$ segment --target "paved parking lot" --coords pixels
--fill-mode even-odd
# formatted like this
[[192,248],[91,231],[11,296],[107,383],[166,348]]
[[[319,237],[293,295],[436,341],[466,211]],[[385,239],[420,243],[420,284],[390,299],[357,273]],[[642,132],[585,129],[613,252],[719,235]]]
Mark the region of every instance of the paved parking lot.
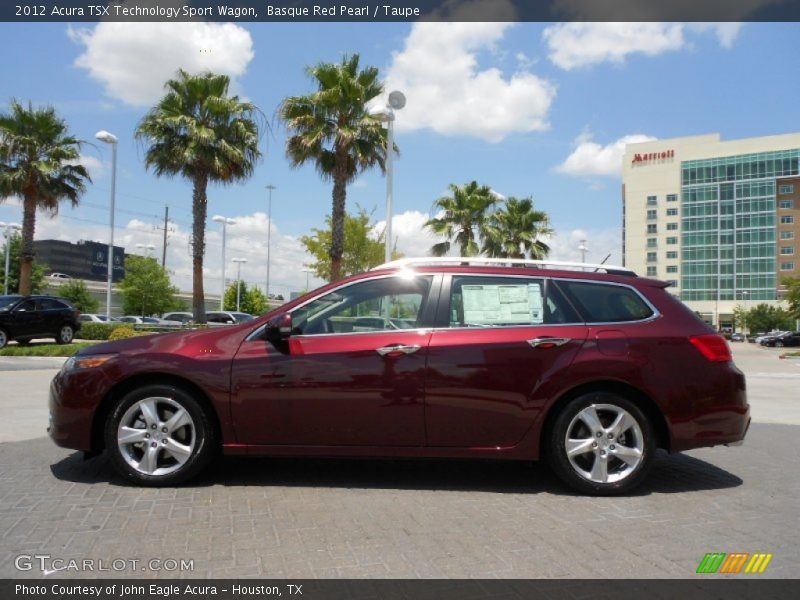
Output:
[[[21,371],[14,361],[0,359],[0,504],[0,577],[44,576],[38,568],[23,573],[14,568],[14,558],[22,554],[81,559],[143,561],[121,571],[102,572],[102,576],[164,576],[162,571],[141,570],[147,558],[193,560],[193,570],[178,574],[187,577],[683,577],[692,576],[705,552],[770,552],[775,555],[763,577],[795,577],[800,559],[800,546],[796,538],[800,490],[798,437],[800,433],[800,361],[779,361],[775,351],[741,345],[734,347],[737,362],[748,374],[749,393],[755,422],[743,447],[705,449],[674,456],[660,455],[648,482],[634,496],[612,499],[582,497],[568,493],[543,465],[470,461],[415,461],[255,459],[222,459],[212,470],[188,487],[155,490],[130,487],[117,478],[103,456],[84,463],[79,454],[58,448],[42,436],[46,414],[43,405],[53,365],[42,363],[40,368]],[[67,573],[71,576],[97,577],[97,572]]]

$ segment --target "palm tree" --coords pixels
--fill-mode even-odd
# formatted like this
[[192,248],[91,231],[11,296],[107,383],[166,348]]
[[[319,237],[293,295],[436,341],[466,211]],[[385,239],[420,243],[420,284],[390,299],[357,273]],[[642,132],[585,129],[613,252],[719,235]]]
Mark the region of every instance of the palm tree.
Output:
[[345,56],[340,63],[321,63],[307,69],[307,73],[317,83],[317,91],[303,96],[292,96],[285,99],[279,110],[281,116],[291,134],[286,143],[286,153],[293,166],[298,167],[312,161],[323,179],[333,181],[331,222],[332,237],[329,255],[331,262],[331,280],[336,281],[341,277],[344,246],[344,234],[346,187],[358,174],[377,164],[383,171],[385,163],[387,136],[380,122],[368,113],[367,105],[384,91],[377,68],[369,66],[359,69],[359,54],[349,57]]
[[534,210],[532,198],[518,199],[510,196],[505,202],[504,206],[489,216],[484,231],[484,239],[483,252],[491,257],[502,258],[520,258],[545,259],[551,248],[540,238],[552,234],[552,229],[549,224],[549,217],[544,211]]
[[460,186],[453,184],[449,186],[452,196],[444,196],[434,202],[434,212],[442,214],[427,221],[424,225],[437,235],[445,237],[445,241],[436,244],[430,249],[433,256],[444,256],[449,252],[452,243],[458,244],[461,256],[473,256],[479,254],[480,250],[479,240],[487,222],[488,212],[497,203],[497,195],[487,186],[479,185],[475,180],[467,184]]
[[19,291],[22,295],[31,293],[31,278],[34,256],[33,244],[37,210],[44,210],[52,216],[57,213],[60,202],[67,200],[75,207],[91,179],[85,168],[77,163],[82,141],[70,135],[66,123],[57,116],[54,107],[34,108],[30,102],[25,108],[19,102],[11,100],[9,113],[0,114],[0,200],[13,195],[21,197],[23,206],[22,241],[20,261],[20,280]]
[[203,279],[203,266],[205,247],[205,229],[207,217],[207,186],[210,181],[225,184],[245,179],[251,175],[261,154],[258,148],[259,128],[255,118],[259,111],[253,104],[241,101],[238,96],[228,96],[230,80],[228,76],[209,73],[194,76],[180,69],[176,78],[165,83],[166,94],[144,117],[137,127],[136,138],[147,145],[145,164],[159,176],[181,176],[191,181],[193,188],[193,218],[192,241],[193,275],[193,315],[196,322],[205,324],[205,313]]

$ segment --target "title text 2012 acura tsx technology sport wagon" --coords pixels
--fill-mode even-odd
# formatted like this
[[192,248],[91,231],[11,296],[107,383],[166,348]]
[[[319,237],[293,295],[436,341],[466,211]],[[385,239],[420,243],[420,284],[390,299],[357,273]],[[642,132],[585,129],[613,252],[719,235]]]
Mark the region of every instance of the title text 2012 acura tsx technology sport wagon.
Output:
[[171,485],[194,477],[218,451],[231,455],[277,455],[545,459],[565,483],[583,493],[610,494],[628,492],[644,479],[658,447],[671,452],[742,441],[750,422],[744,376],[733,364],[727,343],[666,290],[667,283],[639,277],[619,267],[486,259],[404,259],[328,285],[251,322],[224,328],[138,337],[89,347],[69,359],[51,384],[49,433],[58,445],[94,453],[105,450],[121,474],[142,485]]

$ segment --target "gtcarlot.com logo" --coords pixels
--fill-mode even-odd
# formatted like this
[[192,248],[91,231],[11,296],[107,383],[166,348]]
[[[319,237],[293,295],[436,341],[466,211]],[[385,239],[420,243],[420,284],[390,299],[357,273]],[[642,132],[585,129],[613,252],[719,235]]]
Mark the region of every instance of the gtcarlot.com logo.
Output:
[[15,557],[14,564],[16,569],[20,571],[30,571],[38,568],[44,575],[65,572],[101,572],[144,571],[163,572],[194,571],[194,559],[153,558],[145,560],[126,558],[98,559],[90,559],[62,558],[44,554],[23,554]]
[[744,552],[734,553],[727,553],[720,552],[716,553],[706,553],[704,557],[697,568],[696,573],[703,574],[757,574],[764,573],[773,556],[773,553],[748,553]]

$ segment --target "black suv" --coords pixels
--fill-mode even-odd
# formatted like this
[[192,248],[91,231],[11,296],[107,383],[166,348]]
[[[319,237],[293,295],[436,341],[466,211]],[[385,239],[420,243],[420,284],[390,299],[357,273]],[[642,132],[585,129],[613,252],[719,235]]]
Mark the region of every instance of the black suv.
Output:
[[80,313],[64,299],[47,296],[31,296],[9,295],[0,297],[0,348],[4,347],[9,341],[14,340],[23,345],[35,338],[54,337],[57,343],[64,344],[71,343],[80,326],[78,319]]

